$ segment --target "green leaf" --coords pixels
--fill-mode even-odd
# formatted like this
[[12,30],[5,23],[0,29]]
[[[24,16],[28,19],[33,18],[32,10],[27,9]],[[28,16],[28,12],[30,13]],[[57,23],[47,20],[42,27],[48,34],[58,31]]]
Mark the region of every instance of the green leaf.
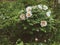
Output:
[[30,22],[29,25],[33,26],[32,22],[31,24]]
[[24,43],[22,42],[18,44],[16,45],[24,45]]
[[24,29],[27,29],[27,27],[24,27]]
[[41,28],[41,31],[46,32],[46,30]]
[[26,45],[30,45],[30,43],[26,43]]

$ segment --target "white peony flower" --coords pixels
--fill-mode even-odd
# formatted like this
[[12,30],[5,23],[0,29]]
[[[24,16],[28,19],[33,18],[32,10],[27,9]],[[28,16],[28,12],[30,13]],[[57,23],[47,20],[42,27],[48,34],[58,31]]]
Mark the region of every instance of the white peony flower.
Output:
[[35,41],[38,41],[38,38],[35,38]]
[[46,11],[46,14],[49,18],[51,14],[51,13],[50,9],[47,13]]
[[32,16],[32,13],[31,12],[27,12],[26,15],[27,19],[28,18]]
[[45,5],[43,5],[43,9],[46,10],[49,8]]
[[46,42],[46,40],[43,41]]
[[42,26],[40,27],[44,27],[47,26],[47,21],[41,21],[40,25]]
[[41,4],[37,6],[39,7],[37,8],[42,9],[42,5]]
[[26,8],[26,11],[29,12],[32,10],[32,6],[31,8],[30,6]]
[[21,14],[20,17],[21,20],[25,20],[25,14]]

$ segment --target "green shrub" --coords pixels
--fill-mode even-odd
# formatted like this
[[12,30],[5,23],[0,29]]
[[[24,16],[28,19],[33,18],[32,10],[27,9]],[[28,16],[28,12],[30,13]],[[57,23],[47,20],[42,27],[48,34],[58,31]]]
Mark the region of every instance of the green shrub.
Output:
[[[29,43],[34,42],[35,44],[35,39],[36,37],[39,38],[39,42],[38,40],[37,43],[40,42],[38,43],[42,42],[44,44],[45,43],[50,44],[50,42],[54,42],[55,40],[55,34],[56,32],[55,25],[56,21],[55,23],[55,17],[53,13],[53,11],[51,17],[48,17],[50,18],[43,16],[46,14],[44,13],[48,11],[49,10],[46,11],[42,11],[42,12],[38,9],[33,9],[32,11],[33,15],[36,15],[36,16],[32,16],[32,17],[27,19],[26,17],[26,20],[22,21],[20,20],[20,16],[22,13],[26,14],[25,10],[26,12],[25,8],[26,9],[27,6],[33,6],[41,4],[43,5],[47,5],[49,8],[49,9],[53,10],[51,7],[53,6],[53,2],[52,4],[49,3],[52,3],[48,1],[50,0],[19,0],[12,2],[7,1],[3,2],[0,2],[0,27],[1,35],[3,30],[3,34],[8,36],[5,38],[9,37],[10,40],[8,41],[8,38],[6,42],[7,44],[7,42],[11,41],[11,42],[15,44],[18,39],[20,39],[24,42],[22,43],[27,42],[27,44],[25,45],[29,45],[28,42],[31,42]],[[38,24],[42,21],[40,20],[44,20],[48,21],[49,25],[45,28],[46,27],[40,27],[42,26]],[[39,29],[39,32],[35,31],[38,29]],[[39,16],[38,17],[40,18],[37,18],[37,17],[37,13]],[[49,19],[54,19],[52,21]],[[46,41],[47,40],[47,42],[43,42]],[[2,41],[3,43],[5,42],[3,41]],[[33,25],[36,24],[38,25]],[[34,14],[35,12],[36,14]],[[36,17],[36,21],[35,19]],[[27,25],[26,23],[27,21]]]

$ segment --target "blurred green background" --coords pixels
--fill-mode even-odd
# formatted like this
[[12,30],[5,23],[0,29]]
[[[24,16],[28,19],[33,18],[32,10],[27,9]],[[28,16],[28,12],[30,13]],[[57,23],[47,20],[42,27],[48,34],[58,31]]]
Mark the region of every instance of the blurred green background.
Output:
[[[12,0],[11,1],[3,0],[4,1],[0,1],[0,45],[15,45],[17,40],[20,38],[19,36],[21,32],[19,25],[19,18],[18,18],[20,11],[21,10],[27,7],[27,6],[36,5],[41,4],[39,3],[45,4],[52,8],[53,8],[54,13],[56,17],[55,16],[56,22],[55,28],[56,27],[55,29],[56,33],[54,38],[54,42],[52,44],[48,43],[47,45],[50,45],[48,44],[53,45],[60,45],[59,42],[60,44],[60,4],[56,3],[58,2],[54,0],[16,0],[12,1]],[[37,44],[30,44],[31,45],[39,45]],[[26,45],[30,45],[28,44],[26,44]],[[24,44],[19,44],[22,45]],[[45,45],[47,44],[42,44]],[[40,43],[40,45],[41,45],[41,44]]]

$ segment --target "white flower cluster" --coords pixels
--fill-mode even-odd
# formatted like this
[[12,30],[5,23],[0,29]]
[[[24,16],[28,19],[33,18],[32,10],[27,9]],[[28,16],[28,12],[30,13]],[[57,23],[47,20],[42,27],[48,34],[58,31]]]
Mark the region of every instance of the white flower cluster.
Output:
[[38,8],[42,10],[47,10],[49,11],[48,12],[46,12],[46,14],[49,18],[51,14],[51,12],[52,11],[47,9],[49,8],[45,5],[40,5],[42,4],[38,5]]
[[45,5],[40,4],[39,6],[38,4],[38,9],[39,7],[42,11],[43,8],[43,10],[47,10],[49,8]]
[[32,10],[31,12],[32,8],[33,7],[27,7],[26,10],[26,17],[28,18],[32,16]]
[[[32,16],[32,9],[40,8],[38,9],[43,10],[49,10],[46,12],[46,16],[49,17],[50,17],[51,13],[51,12],[48,8],[48,6],[40,4],[41,5],[33,6],[28,6],[26,9],[26,16],[25,14],[21,14],[20,17],[21,20],[26,20],[24,19],[28,18]],[[41,21],[40,26],[41,24],[41,27],[47,26],[47,21]]]

